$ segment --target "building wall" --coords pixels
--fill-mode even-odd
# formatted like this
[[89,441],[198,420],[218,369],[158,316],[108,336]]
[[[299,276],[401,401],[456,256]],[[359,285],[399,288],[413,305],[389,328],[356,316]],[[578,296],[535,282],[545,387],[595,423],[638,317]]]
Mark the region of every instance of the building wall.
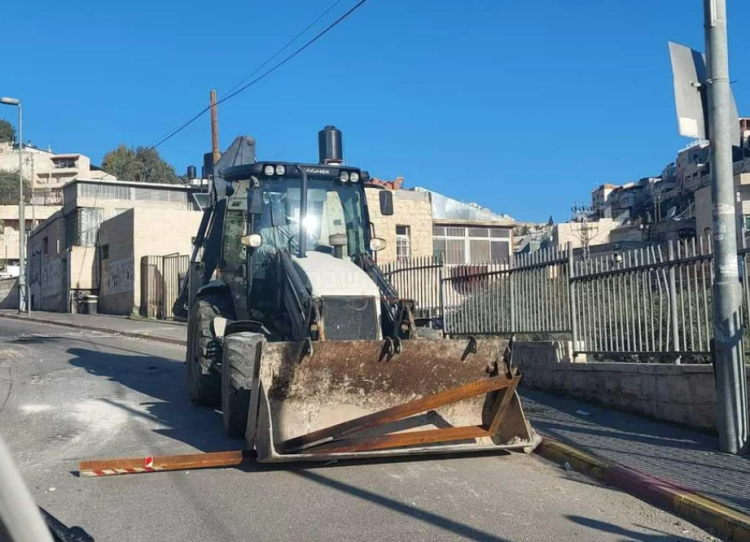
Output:
[[[0,231],[0,260],[6,260],[17,261],[19,257],[19,218],[17,205],[0,205],[0,221],[2,221],[2,228]],[[56,206],[36,206],[32,207],[27,205],[25,212],[25,223],[26,231],[29,232],[35,227],[39,225],[60,209],[62,207]]]
[[0,309],[17,309],[19,304],[18,293],[18,278],[4,278],[0,280]]
[[[34,190],[39,189],[58,188],[80,175],[87,175],[91,173],[90,160],[87,156],[79,154],[59,154],[49,151],[32,147],[24,147],[24,177],[29,180]],[[19,160],[18,149],[7,143],[0,143],[0,170],[17,172]]]
[[[710,185],[706,186],[695,191],[694,195],[695,209],[695,220],[696,234],[703,235],[712,229],[712,209],[713,203]],[[736,200],[736,212],[738,220],[738,228],[742,227],[750,217],[750,173],[735,174],[734,181],[737,199]]]
[[694,193],[696,226],[696,231],[698,235],[702,235],[711,230],[712,226],[712,202],[711,187],[707,186],[698,190]]
[[130,314],[139,310],[141,295],[141,261],[144,256],[159,256],[177,253],[187,255],[192,254],[192,238],[196,235],[202,216],[201,212],[178,210],[163,210],[156,212],[150,209],[135,208],[126,211],[102,223],[99,232],[100,254],[107,254],[107,258],[101,257],[101,285],[99,291],[99,307],[102,313],[119,314]]
[[618,227],[610,230],[610,243],[618,243],[626,241],[644,241],[644,228],[640,225],[628,225],[630,226]]
[[408,226],[409,232],[412,257],[430,256],[433,252],[432,241],[432,207],[429,193],[425,192],[406,190],[396,190],[392,191],[394,202],[394,215],[385,217],[381,215],[379,209],[379,197],[380,189],[366,188],[366,196],[371,220],[375,227],[375,235],[386,240],[386,248],[377,255],[378,262],[388,262],[396,260],[396,226]]
[[[582,247],[582,242],[586,236],[584,232],[584,223],[580,222],[568,222],[556,224],[553,228],[552,237],[553,245],[564,249],[570,241],[574,249]],[[621,222],[608,218],[603,218],[596,221],[590,221],[585,224],[588,229],[588,242],[589,246],[610,243],[610,232],[619,226]]]
[[129,208],[146,208],[155,210],[166,209],[172,209],[185,210],[193,208],[188,187],[180,185],[170,185],[139,183],[128,183],[116,181],[98,181],[79,180],[67,185],[64,190],[64,212],[68,214],[77,208],[89,208],[102,209],[104,221]]
[[100,271],[101,281],[99,288],[99,310],[104,313],[113,314],[131,314],[135,305],[135,275],[136,271],[134,256],[134,210],[131,209],[101,223],[99,234],[99,254],[95,259],[95,267],[98,263]]
[[604,184],[592,191],[592,208],[594,211],[598,211],[607,205],[609,201],[609,197],[612,192],[616,187],[616,185],[610,184]]
[[67,274],[68,255],[65,246],[65,222],[61,212],[56,212],[47,221],[32,232],[27,246],[28,266],[28,282],[30,290],[32,310],[40,310],[64,312],[68,310],[69,284]]
[[98,271],[96,270],[97,254],[97,248],[94,246],[74,246],[69,249],[68,253],[70,290],[97,290],[99,286],[98,283]]
[[[134,306],[139,308],[141,295],[141,280],[140,273],[141,259],[145,256],[160,256],[172,254],[191,255],[193,249],[192,240],[197,234],[203,213],[194,211],[167,210],[157,213],[142,209],[135,209],[135,247],[134,258],[136,267],[135,282]],[[153,234],[159,232],[158,236]]]

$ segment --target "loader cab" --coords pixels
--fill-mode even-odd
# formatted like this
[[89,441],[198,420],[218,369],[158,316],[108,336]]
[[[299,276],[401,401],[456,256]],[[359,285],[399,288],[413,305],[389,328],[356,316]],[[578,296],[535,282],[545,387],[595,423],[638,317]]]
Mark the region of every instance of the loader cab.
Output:
[[[254,164],[227,168],[223,177],[237,186],[230,198],[228,209],[233,209],[233,200],[240,204],[247,222],[246,235],[260,235],[252,256],[262,276],[262,266],[278,250],[284,248],[297,257],[305,258],[307,252],[314,251],[333,255],[337,253],[337,239],[347,239],[340,254],[343,258],[351,258],[358,254],[372,251],[370,219],[363,184],[362,172],[356,168],[334,167],[276,162],[259,162]],[[303,194],[303,183],[307,187]]]

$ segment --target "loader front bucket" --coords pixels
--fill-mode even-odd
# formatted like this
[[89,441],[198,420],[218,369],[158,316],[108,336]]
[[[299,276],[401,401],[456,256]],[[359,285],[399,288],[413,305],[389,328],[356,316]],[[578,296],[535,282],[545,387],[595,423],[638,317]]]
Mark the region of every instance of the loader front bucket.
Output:
[[502,358],[507,340],[474,340],[465,340],[361,341],[335,341],[266,343],[256,365],[251,390],[247,437],[250,448],[256,447],[259,462],[323,460],[501,449],[532,450],[540,441],[525,419],[516,391],[520,376],[516,370],[509,370]]

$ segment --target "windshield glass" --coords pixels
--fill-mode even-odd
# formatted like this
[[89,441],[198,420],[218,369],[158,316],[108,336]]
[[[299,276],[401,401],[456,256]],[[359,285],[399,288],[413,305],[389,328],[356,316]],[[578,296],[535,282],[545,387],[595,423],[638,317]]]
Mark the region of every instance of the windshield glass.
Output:
[[[347,245],[344,249],[345,256],[349,257],[365,250],[365,232],[366,224],[364,210],[363,194],[358,186],[310,177],[308,181],[307,206],[307,215],[304,221],[304,230],[306,234],[306,247],[308,251],[315,250],[323,252],[333,253],[333,248],[330,244],[329,237],[334,234],[342,234],[347,236]],[[299,248],[301,193],[301,178],[281,178],[261,181],[263,196],[263,213],[256,222],[255,231],[263,236],[263,245],[258,252],[270,254],[281,248],[288,248],[292,254],[296,254]]]

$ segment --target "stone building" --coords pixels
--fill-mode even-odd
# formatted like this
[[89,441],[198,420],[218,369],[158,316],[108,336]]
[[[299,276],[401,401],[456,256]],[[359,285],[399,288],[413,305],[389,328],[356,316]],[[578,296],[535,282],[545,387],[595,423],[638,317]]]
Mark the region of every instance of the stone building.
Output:
[[[196,186],[76,179],[64,187],[64,205],[30,234],[28,244],[28,282],[30,290],[32,310],[44,310],[66,312],[76,310],[77,302],[84,295],[98,293],[102,285],[103,262],[111,260],[107,253],[120,254],[121,242],[131,254],[132,266],[126,265],[119,256],[107,264],[108,273],[113,262],[120,262],[114,267],[131,273],[133,283],[131,289],[138,285],[138,263],[135,259],[148,246],[133,240],[150,239],[157,254],[184,250],[189,253],[190,240],[197,230],[200,215],[194,196]],[[101,228],[109,221],[124,214],[129,215],[103,229],[113,233],[102,245]],[[131,313],[133,305],[127,310],[115,299],[112,303],[120,314]],[[114,289],[125,288],[119,278]],[[133,293],[133,304],[137,303],[137,295]],[[183,214],[177,219],[175,212]]]
[[380,189],[372,188],[366,188],[367,201],[376,236],[386,239],[386,248],[377,254],[378,262],[387,262],[401,260],[407,260],[412,257],[431,256],[433,252],[432,227],[432,206],[429,193],[409,190],[393,190],[394,204],[394,216],[382,216],[379,212],[379,195]]
[[198,229],[203,214],[191,210],[163,209],[156,213],[151,209],[138,207],[134,207],[103,222],[99,231],[99,254],[96,264],[99,268],[100,279],[98,293],[100,311],[111,314],[128,314],[139,312],[141,305],[142,257],[149,256],[175,254],[189,256],[192,252],[192,240]]
[[366,188],[371,218],[377,236],[386,240],[386,249],[377,254],[378,262],[384,263],[428,256],[441,257],[448,265],[457,265],[509,260],[512,256],[514,220],[509,216],[496,214],[475,204],[465,203],[424,188],[401,189],[402,182],[377,184],[393,188],[394,214],[386,218],[379,213],[377,188]]

